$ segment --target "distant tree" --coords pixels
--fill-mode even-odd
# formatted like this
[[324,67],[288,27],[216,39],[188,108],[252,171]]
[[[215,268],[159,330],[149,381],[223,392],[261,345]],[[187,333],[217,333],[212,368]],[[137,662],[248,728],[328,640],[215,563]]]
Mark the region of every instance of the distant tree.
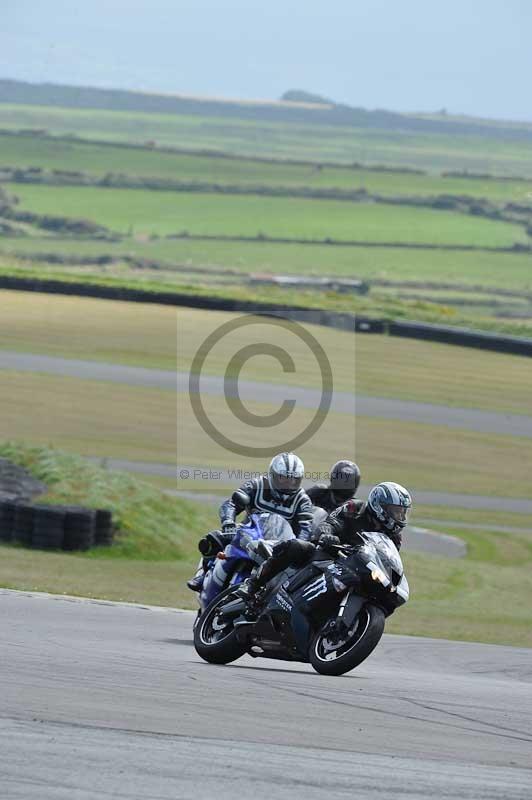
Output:
[[292,89],[285,92],[281,97],[281,101],[285,101],[316,104],[327,105],[335,105],[334,101],[331,100],[320,95],[297,89]]

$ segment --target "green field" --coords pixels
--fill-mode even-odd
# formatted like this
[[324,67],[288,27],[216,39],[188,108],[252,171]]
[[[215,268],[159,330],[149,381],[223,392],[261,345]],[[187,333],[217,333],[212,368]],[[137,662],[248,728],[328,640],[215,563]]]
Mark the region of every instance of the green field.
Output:
[[[349,311],[368,315],[467,326],[527,336],[530,330],[532,286],[532,256],[525,252],[490,252],[488,248],[508,248],[531,243],[523,225],[493,220],[474,214],[390,204],[265,196],[88,187],[72,187],[11,183],[8,188],[22,200],[17,208],[45,215],[81,218],[98,223],[122,236],[120,242],[60,237],[28,222],[7,219],[0,245],[1,273],[107,283],[242,299]],[[366,189],[384,196],[439,194],[449,192],[529,206],[531,181],[449,178],[348,168],[311,166],[163,152],[148,146],[134,149],[71,139],[56,140],[35,134],[0,136],[0,164],[87,172],[98,177],[108,172],[218,184]],[[342,293],[248,284],[247,273],[335,276],[370,281],[372,291],[363,298]],[[84,111],[41,108],[38,113],[80,124],[88,119]],[[137,116],[125,113],[95,112],[94,121],[116,121],[115,133]],[[69,263],[53,264],[53,258],[68,259],[71,254],[77,260],[93,256],[115,258],[115,263],[97,264]],[[306,131],[298,158],[305,158],[304,142],[315,126],[265,123],[274,130]],[[257,131],[257,123],[226,118],[223,125],[230,130]],[[197,128],[201,118],[208,127],[218,121],[212,117],[186,117]],[[502,144],[491,136],[486,138],[484,153]],[[345,130],[329,125],[331,143]],[[18,106],[15,114],[33,114],[35,110]],[[401,136],[394,131],[387,134],[391,142],[399,143]],[[167,115],[166,122],[175,126],[182,117]],[[157,123],[161,115],[145,114],[151,125]],[[227,237],[246,237],[257,241],[228,241]],[[271,242],[271,238],[300,240],[296,242]],[[221,131],[218,150],[227,142]],[[130,258],[145,259],[144,263],[127,263]],[[0,117],[11,109],[0,104]],[[48,254],[50,265],[41,259]]]
[[0,104],[0,128],[42,129],[54,134],[139,143],[154,141],[159,145],[232,152],[241,155],[261,155],[319,161],[359,162],[366,164],[383,164],[415,167],[437,172],[445,170],[467,169],[475,172],[532,177],[529,145],[525,142],[466,135],[421,135],[410,132],[377,130],[310,124],[260,122],[237,119],[165,114],[138,113]]
[[31,257],[35,253],[69,255],[79,257],[109,254],[116,257],[123,255],[158,260],[162,265],[189,267],[192,272],[197,268],[223,269],[240,273],[262,273],[332,276],[383,281],[442,283],[458,286],[495,287],[518,291],[532,291],[532,254],[459,251],[450,252],[409,248],[314,245],[305,246],[293,243],[201,241],[165,239],[144,242],[131,238],[116,242],[108,242],[37,236],[25,238],[6,237],[0,238],[0,253],[19,253]]
[[287,239],[357,241],[418,243],[488,247],[511,247],[515,242],[528,243],[528,237],[520,226],[451,212],[409,207],[333,201],[251,196],[241,197],[206,194],[185,194],[136,190],[46,186],[6,184],[6,188],[20,199],[19,208],[45,215],[57,215],[89,219],[123,234],[166,235],[185,231],[194,235],[254,237],[260,235]]
[[289,186],[293,187],[334,188],[345,190],[364,189],[371,193],[385,195],[435,195],[442,194],[465,195],[488,198],[497,202],[528,203],[532,195],[532,181],[502,181],[481,179],[445,178],[436,175],[396,174],[392,172],[377,172],[363,169],[305,166],[277,163],[261,163],[243,158],[233,159],[195,155],[158,152],[152,149],[131,149],[35,136],[9,136],[0,134],[0,165],[25,168],[37,165],[42,169],[79,171],[101,177],[107,173],[185,181],[198,181],[231,185]]

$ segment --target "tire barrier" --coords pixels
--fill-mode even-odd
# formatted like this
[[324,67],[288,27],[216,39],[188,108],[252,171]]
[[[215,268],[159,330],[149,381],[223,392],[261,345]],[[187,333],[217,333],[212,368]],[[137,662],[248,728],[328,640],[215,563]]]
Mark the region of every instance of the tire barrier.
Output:
[[31,541],[31,547],[38,549],[60,549],[63,545],[65,517],[65,511],[59,508],[41,505],[34,507],[34,514],[33,527]]
[[532,356],[532,338],[522,338],[501,334],[496,334],[450,326],[443,326],[426,323],[422,323],[403,321],[397,321],[388,323],[388,332],[390,336],[403,337],[468,347],[530,357]]
[[115,530],[111,511],[106,509],[90,509],[79,506],[32,505],[27,503],[11,501],[0,502],[0,542],[14,542],[27,547],[46,550],[85,551],[96,545],[101,546],[110,546],[113,542]]
[[64,526],[64,532],[63,549],[68,551],[79,550],[85,551],[91,548],[95,542],[95,512],[91,510],[78,507],[67,507],[66,512]]
[[17,504],[13,502],[5,502],[0,505],[0,541],[12,541],[15,515]]
[[95,545],[108,545],[112,544],[114,533],[112,523],[112,512],[108,510],[98,509],[95,514]]
[[31,547],[32,543],[34,516],[35,510],[33,506],[25,503],[21,503],[16,507],[13,529],[13,541],[17,542],[24,546]]

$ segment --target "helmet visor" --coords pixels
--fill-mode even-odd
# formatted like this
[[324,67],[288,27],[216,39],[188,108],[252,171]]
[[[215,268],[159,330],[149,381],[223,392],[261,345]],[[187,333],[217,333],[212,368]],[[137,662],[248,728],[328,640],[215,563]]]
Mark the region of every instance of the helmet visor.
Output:
[[384,507],[385,511],[390,518],[399,523],[407,524],[410,508],[403,506],[389,504]]
[[282,494],[295,494],[299,489],[302,482],[302,476],[286,475],[280,475],[278,474],[273,476],[274,488]]

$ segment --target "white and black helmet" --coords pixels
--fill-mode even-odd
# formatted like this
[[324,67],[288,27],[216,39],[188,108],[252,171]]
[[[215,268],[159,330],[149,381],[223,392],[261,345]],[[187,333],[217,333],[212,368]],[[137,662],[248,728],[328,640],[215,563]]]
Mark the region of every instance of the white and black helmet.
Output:
[[304,473],[304,467],[303,463],[299,457],[292,453],[282,453],[275,456],[270,463],[268,473],[269,484],[274,495],[287,496],[293,495],[300,489]]
[[407,524],[409,511],[412,505],[411,495],[403,486],[393,482],[382,482],[371,489],[367,501],[369,508],[386,532],[391,533],[399,533]]

